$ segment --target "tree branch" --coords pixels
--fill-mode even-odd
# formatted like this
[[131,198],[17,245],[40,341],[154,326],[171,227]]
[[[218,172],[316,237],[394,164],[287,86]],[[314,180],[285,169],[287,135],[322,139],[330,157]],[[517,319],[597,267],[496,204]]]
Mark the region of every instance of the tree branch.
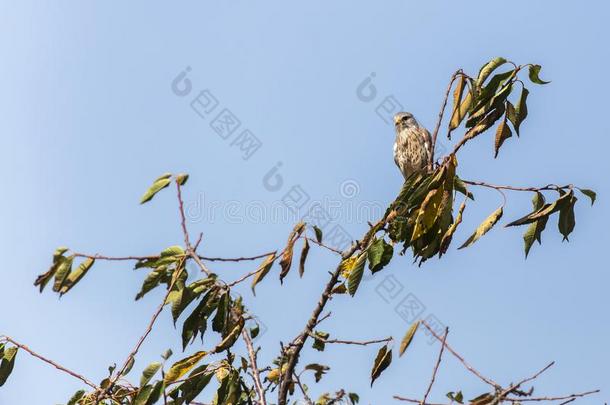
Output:
[[574,186],[570,184],[564,186],[560,186],[553,184],[549,184],[545,186],[541,187],[519,187],[503,185],[496,185],[478,181],[462,180],[463,182],[470,185],[478,186],[500,190],[522,191],[525,192],[550,191],[554,191],[571,188]]
[[571,400],[582,397],[598,393],[601,391],[598,389],[581,393],[573,394],[568,395],[559,397],[544,397],[522,398],[505,398],[506,401],[517,402],[524,402],[528,401],[531,402],[548,401]]
[[421,320],[421,324],[428,329],[433,336],[446,347],[447,350],[451,352],[453,356],[457,358],[464,366],[468,370],[475,375],[480,379],[495,389],[501,386],[489,378],[483,376],[483,375],[466,362],[464,358],[456,352],[445,342],[444,342],[443,338],[439,337],[427,323],[425,320]]
[[135,357],[140,348],[152,330],[155,323],[162,311],[166,303],[168,297],[180,274],[183,270],[183,265],[185,258],[182,258],[171,281],[163,300],[157,308],[149,322],[149,323],[143,335],[141,335],[136,344],[126,359],[121,368],[117,373],[107,391],[108,392],[120,377],[123,373],[129,364]]
[[324,339],[318,336],[313,333],[309,333],[308,335],[316,340],[321,341],[326,344],[337,344],[356,345],[365,346],[373,344],[382,343],[386,343],[392,341],[394,338],[390,337],[383,339],[364,341],[338,340],[340,339]]
[[454,82],[458,76],[462,75],[463,73],[462,69],[458,69],[452,76],[449,84],[447,88],[443,102],[439,113],[437,122],[434,130],[432,136],[432,141],[431,150],[428,165],[431,171],[434,160],[434,154],[438,135],[448,100],[450,92]]
[[80,374],[77,373],[37,353],[25,345],[16,341],[8,336],[2,336],[0,340],[4,340],[11,343],[19,348],[24,350],[32,356],[52,366],[61,371],[70,375],[75,378],[81,380],[82,382],[96,390],[100,388],[99,387]]
[[447,337],[449,330],[446,326],[444,335],[441,342],[441,348],[439,352],[438,358],[434,368],[431,380],[422,401],[421,400],[422,404],[425,404],[429,394],[430,394],[433,385],[435,381],[438,370],[441,363],[442,357],[446,343]]
[[257,355],[254,349],[249,333],[246,329],[242,329],[242,336],[247,348],[254,380],[255,386],[259,399],[260,405],[266,405],[265,392],[263,386],[261,382],[260,375],[257,364]]
[[[278,396],[278,405],[286,405],[288,392],[293,373],[301,351],[307,339],[313,331],[318,322],[320,315],[324,309],[340,276],[342,269],[340,263],[331,275],[331,278],[325,286],[321,296],[305,326],[304,330],[294,339],[290,346],[288,360],[286,364],[286,369],[281,380]],[[365,250],[373,236],[384,226],[388,218],[385,216],[370,228],[362,239],[355,243],[342,254],[342,259],[346,259],[352,256],[358,249]]]

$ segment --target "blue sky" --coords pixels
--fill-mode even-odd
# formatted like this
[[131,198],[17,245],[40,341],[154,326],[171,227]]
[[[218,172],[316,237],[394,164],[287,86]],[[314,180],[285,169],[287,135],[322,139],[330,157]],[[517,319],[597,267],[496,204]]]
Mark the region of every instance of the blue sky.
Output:
[[[125,358],[161,297],[160,290],[133,304],[144,275],[128,265],[101,263],[69,294],[60,299],[48,292],[40,296],[31,282],[46,269],[53,249],[64,244],[78,251],[114,255],[154,253],[182,241],[173,193],[165,192],[147,206],[138,206],[139,197],[154,177],[167,171],[192,174],[185,192],[194,232],[203,231],[202,253],[211,256],[240,256],[268,251],[284,244],[292,222],[242,215],[248,207],[275,207],[295,185],[315,200],[339,201],[341,214],[351,205],[385,204],[394,197],[402,182],[391,156],[393,129],[376,114],[376,107],[390,95],[431,129],[450,75],[457,67],[473,73],[487,60],[500,54],[518,62],[543,64],[542,77],[553,82],[546,87],[530,86],[529,115],[519,139],[508,139],[497,160],[493,159],[491,134],[463,149],[459,169],[462,177],[500,184],[541,185],[551,182],[572,183],[597,190],[600,201],[591,209],[582,197],[577,207],[577,226],[570,243],[563,243],[552,225],[527,260],[523,260],[521,230],[497,228],[474,246],[416,268],[407,257],[397,257],[389,267],[362,286],[355,299],[340,296],[331,303],[332,316],[323,327],[346,339],[400,338],[409,325],[394,309],[412,293],[425,308],[421,316],[433,316],[451,328],[449,342],[482,372],[504,384],[529,375],[555,359],[558,364],[538,381],[537,394],[564,394],[596,388],[610,389],[607,376],[609,328],[607,288],[610,278],[604,267],[609,215],[607,81],[608,6],[603,2],[491,2],[393,1],[371,2],[205,2],[31,2],[0,2],[0,169],[4,175],[4,197],[0,201],[1,295],[0,331],[97,381],[105,376],[107,366]],[[395,362],[370,390],[370,370],[377,348],[330,347],[323,354],[307,349],[303,361],[328,363],[333,369],[312,394],[343,388],[360,393],[364,404],[387,404],[393,394],[420,397],[426,388],[438,348],[419,335],[407,356]],[[314,251],[305,279],[290,275],[281,289],[275,276],[263,282],[256,298],[244,287],[247,305],[269,329],[259,340],[262,361],[273,359],[280,345],[302,328],[336,259],[321,251]],[[0,405],[65,403],[80,384],[20,352],[13,376],[0,391]],[[233,137],[224,140],[210,126],[213,116],[199,117],[189,104],[204,89],[233,114],[263,145],[246,161]],[[486,388],[448,357],[430,399],[443,402],[444,393],[461,389],[473,397]],[[165,314],[143,349],[133,376],[169,346],[178,349],[179,337]],[[476,189],[477,204],[470,207],[456,240],[460,241],[501,202],[494,192]],[[505,218],[516,218],[530,207],[530,195],[510,195]],[[357,238],[366,228],[366,222],[340,215],[331,222]],[[188,66],[192,92],[182,98],[172,92],[171,81]],[[378,293],[390,276],[403,287],[389,304]],[[357,87],[370,76],[377,93],[369,102],[357,96]],[[251,269],[252,264],[214,268],[229,280]],[[281,188],[275,192],[263,178],[280,161]],[[221,207],[214,218],[201,214],[208,203]],[[581,404],[600,403],[608,394],[581,400]]]

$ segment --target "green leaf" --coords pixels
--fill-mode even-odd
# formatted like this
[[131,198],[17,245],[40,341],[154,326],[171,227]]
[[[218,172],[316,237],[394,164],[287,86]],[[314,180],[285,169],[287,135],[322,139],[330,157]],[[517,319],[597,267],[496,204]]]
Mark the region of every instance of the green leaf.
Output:
[[172,356],[173,352],[171,349],[167,349],[161,356],[164,360],[167,360]]
[[311,364],[309,364],[303,369],[314,371],[314,376],[316,384],[317,383],[321,380],[322,376],[331,368],[325,365],[314,363]]
[[221,293],[218,304],[216,314],[213,320],[212,325],[213,331],[223,334],[226,328],[229,315],[229,311],[231,302],[231,298],[229,292],[225,290]]
[[462,249],[471,245],[493,228],[493,227],[501,218],[503,214],[503,207],[500,207],[495,211],[479,225],[475,231],[466,241],[459,249]]
[[191,288],[183,287],[176,291],[175,298],[172,302],[171,312],[174,324],[175,325],[177,320],[180,316],[184,310],[196,297],[196,295],[192,293]]
[[357,290],[362,279],[366,262],[367,256],[367,252],[365,251],[359,255],[356,261],[355,261],[353,269],[350,271],[348,279],[348,291],[351,296],[354,296]]
[[255,326],[250,328],[250,335],[252,339],[254,339],[259,335],[260,331],[260,327],[257,323]]
[[171,182],[170,176],[164,175],[157,179],[149,189],[145,192],[140,201],[140,204],[143,204],[153,199],[154,196],[161,190],[167,187]]
[[95,259],[91,258],[86,258],[78,267],[76,270],[71,271],[65,280],[59,292],[61,296],[65,294],[70,290],[81,280],[94,264]]
[[563,241],[569,241],[568,236],[571,234],[575,227],[575,221],[574,206],[577,200],[576,196],[572,196],[568,202],[562,206],[559,212],[558,228],[560,232],[563,236]]
[[288,275],[292,265],[293,253],[294,244],[304,231],[306,226],[304,222],[298,222],[295,226],[289,236],[287,244],[283,252],[282,257],[280,261],[281,272],[280,273],[280,282],[282,283],[284,278]]
[[140,387],[142,387],[146,385],[151,379],[160,369],[163,365],[159,362],[153,362],[146,367],[143,372],[140,381]]
[[161,257],[180,256],[184,255],[185,253],[184,249],[180,246],[176,245],[175,246],[171,246],[163,250],[160,254]]
[[534,83],[539,84],[541,85],[550,83],[550,81],[544,81],[540,79],[539,74],[542,67],[540,66],[542,65],[530,65],[529,68],[529,79]]
[[85,392],[85,390],[79,390],[71,397],[67,404],[68,405],[77,405],[78,401],[84,396]]
[[459,206],[458,213],[455,219],[449,227],[445,232],[441,240],[439,251],[439,257],[445,254],[449,247],[456,230],[462,221],[463,213],[465,209],[466,205],[466,200]]
[[450,392],[446,394],[447,398],[448,398],[452,401],[456,402],[460,404],[463,404],[463,394],[460,390],[458,393]]
[[177,380],[190,371],[208,352],[203,351],[199,351],[194,354],[179,361],[173,364],[165,375],[164,381],[166,385],[171,383]]
[[135,361],[134,357],[130,357],[130,358],[124,370],[121,374],[121,376],[126,376],[131,370],[135,362]]
[[320,243],[322,242],[323,238],[323,233],[321,229],[317,226],[314,225],[313,227],[315,234],[316,240]]
[[520,218],[506,225],[506,227],[517,226],[529,224],[543,217],[547,217],[552,214],[558,211],[562,208],[564,204],[570,200],[573,195],[573,191],[571,190],[567,193],[565,193],[553,203],[549,204],[548,203],[539,209]]
[[276,254],[275,252],[266,257],[266,258],[261,264],[258,268],[252,282],[251,288],[254,295],[256,295],[255,290],[256,285],[261,282],[270,270],[276,258]]
[[510,70],[496,75],[495,75],[483,89],[475,101],[475,103],[466,126],[471,128],[479,119],[479,118],[488,113],[491,109],[496,108],[505,101],[512,90],[512,84],[511,80],[515,75],[515,70]]
[[488,77],[493,71],[507,62],[506,58],[500,57],[496,57],[484,65],[480,70],[476,83],[480,87]]
[[420,322],[419,320],[418,320],[413,323],[407,331],[401,342],[399,350],[399,357],[403,357],[402,356],[411,343],[416,332],[419,326]]
[[53,292],[59,292],[65,281],[68,275],[71,271],[74,258],[73,254],[72,256],[66,257],[61,256],[59,260],[60,263],[55,274],[55,278],[53,288]]
[[231,325],[231,330],[227,334],[223,334],[224,337],[222,341],[214,348],[213,353],[219,353],[233,346],[239,337],[241,332],[243,329],[245,322],[244,318],[239,318],[239,321],[236,323]]
[[592,205],[595,203],[596,199],[596,194],[593,190],[587,189],[578,188],[579,191],[586,196],[590,198],[591,202],[591,206]]
[[474,201],[474,197],[472,193],[467,190],[467,185],[457,176],[455,176],[454,181],[454,189],[464,195],[470,199]]
[[[541,235],[545,228],[548,220],[548,216],[545,216],[530,224],[530,225],[523,236],[524,241],[525,257],[527,257],[532,246],[537,239],[540,244],[541,242]],[[543,194],[539,192],[536,192],[532,200],[533,207],[534,211],[536,211],[543,207],[545,203],[545,199]]]
[[478,123],[468,130],[464,136],[465,139],[472,139],[484,132],[493,126],[498,119],[504,114],[505,108],[503,104],[501,104],[494,108],[486,115],[482,119],[478,121]]
[[381,374],[391,363],[392,359],[392,352],[387,344],[379,350],[374,363],[371,374],[371,387],[374,382]]
[[160,399],[161,395],[165,388],[165,384],[161,381],[157,381],[154,385],[147,385],[141,388],[138,393],[134,401],[134,405],[151,405],[155,403]]
[[39,291],[42,293],[46,285],[49,281],[56,273],[59,267],[63,262],[63,260],[66,258],[62,255],[69,250],[65,247],[60,247],[55,250],[53,257],[53,261],[48,271],[38,276],[34,283],[35,286],[39,286]]
[[[467,86],[467,80],[464,75],[460,75],[459,79],[453,94],[453,108],[450,121],[449,128],[450,132],[458,127],[465,116],[470,105],[469,101],[467,104],[462,102],[463,93]],[[472,95],[468,92],[465,100],[472,100]]]
[[214,373],[210,372],[206,372],[208,365],[203,365],[194,369],[189,375],[187,381],[180,385],[179,389],[182,393],[182,398],[185,404],[189,404],[201,393],[203,389],[207,386],[214,375]]
[[315,331],[314,334],[314,341],[312,345],[312,348],[319,351],[324,351],[325,347],[325,341],[327,340],[330,335],[329,333],[320,331]]
[[497,158],[500,147],[503,145],[504,141],[512,136],[512,133],[509,127],[506,118],[500,123],[497,129],[496,133],[495,142],[495,153],[494,158]]
[[[527,105],[527,98],[529,94],[529,90],[524,87],[521,92],[519,100],[517,105],[513,107],[513,111],[511,113],[510,109],[508,116],[512,123],[518,136],[519,136],[520,132],[520,127],[521,123],[525,120],[528,114]],[[509,105],[512,106],[512,104]]]
[[307,238],[305,238],[304,241],[303,246],[300,257],[299,266],[299,273],[300,277],[303,277],[305,271],[305,267],[306,261],[310,248],[310,246]]
[[18,347],[12,347],[3,350],[3,355],[0,361],[0,388],[4,385],[11,373],[14,367],[15,358],[18,351]]
[[376,239],[370,246],[367,250],[369,264],[369,268],[373,274],[383,269],[391,260],[393,256],[393,246],[389,244],[383,239]]
[[183,323],[182,334],[183,350],[188,345],[189,341],[194,340],[199,332],[202,339],[207,327],[207,322],[210,315],[218,306],[218,289],[212,289],[205,295],[197,306],[189,316]]
[[188,180],[189,176],[189,175],[185,173],[182,173],[175,176],[175,178],[177,183],[182,186],[185,185]]
[[163,277],[166,273],[167,269],[164,265],[154,270],[148,274],[144,281],[140,291],[136,296],[135,299],[138,300],[144,296],[147,293],[159,285]]

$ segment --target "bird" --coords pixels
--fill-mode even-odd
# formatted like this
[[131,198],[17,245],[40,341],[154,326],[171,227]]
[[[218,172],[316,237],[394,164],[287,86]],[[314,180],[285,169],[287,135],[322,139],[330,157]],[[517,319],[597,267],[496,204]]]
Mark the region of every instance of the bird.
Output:
[[400,170],[405,180],[415,173],[419,173],[426,172],[432,151],[431,150],[432,141],[431,136],[428,130],[419,124],[412,114],[408,112],[400,112],[394,115],[394,122],[396,133],[395,142],[393,148],[394,161]]

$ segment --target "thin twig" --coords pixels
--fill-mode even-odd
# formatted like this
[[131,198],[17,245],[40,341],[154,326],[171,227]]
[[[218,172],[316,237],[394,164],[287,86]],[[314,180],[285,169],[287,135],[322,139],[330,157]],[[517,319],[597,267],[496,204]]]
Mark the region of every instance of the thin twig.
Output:
[[431,403],[422,403],[422,401],[420,400],[402,397],[396,395],[392,397],[397,400],[402,401],[419,404],[422,405],[448,405],[450,404]]
[[522,385],[534,380],[535,379],[550,368],[556,363],[553,361],[547,365],[542,369],[530,377],[526,378],[522,380],[516,384],[510,386],[501,393],[499,397],[503,398],[507,395],[513,392],[522,386]]
[[[332,291],[340,276],[342,269],[340,263],[333,272],[320,297],[314,309],[303,330],[292,342],[289,349],[285,372],[281,373],[278,397],[278,405],[286,405],[289,388],[293,373],[301,351],[305,343],[315,327],[321,314],[332,295]],[[374,235],[384,226],[388,219],[385,215],[384,217],[371,227],[360,241],[357,242],[341,254],[342,259],[346,259],[352,256],[358,249],[365,250]]]
[[545,401],[557,401],[564,400],[573,399],[598,393],[601,391],[598,389],[581,393],[573,394],[568,395],[559,397],[545,397],[523,398],[505,398],[506,401],[517,402],[524,402],[528,401],[532,402]]
[[256,352],[253,347],[252,341],[250,337],[249,333],[246,329],[242,329],[242,335],[243,339],[246,345],[251,365],[252,372],[256,390],[259,398],[260,405],[266,405],[265,393],[263,386],[261,382],[260,375],[257,364],[257,356]]
[[353,341],[349,340],[331,339],[324,339],[318,336],[313,333],[309,333],[309,336],[326,344],[337,344],[356,345],[365,346],[373,344],[382,343],[388,343],[394,339],[391,337],[381,339],[365,341]]
[[149,322],[147,327],[143,335],[141,335],[136,344],[126,359],[120,370],[116,375],[114,380],[110,387],[116,383],[116,381],[123,373],[131,361],[134,359],[140,348],[152,330],[157,319],[163,310],[169,295],[172,291],[173,287],[178,279],[180,274],[184,270],[182,265],[183,265],[185,258],[182,258],[175,271],[178,272],[173,275],[172,279],[163,300],[157,308]]
[[[443,345],[452,353],[452,355],[456,357],[469,371],[475,375],[480,379],[495,389],[501,386],[489,378],[484,376],[465,361],[465,359],[454,350],[445,342]],[[443,341],[441,337],[436,334],[433,329],[429,326],[425,320],[420,321],[440,343]]]
[[154,260],[159,259],[160,255],[146,256],[128,256],[118,257],[106,256],[98,254],[89,254],[83,253],[73,252],[73,256],[78,257],[90,258],[92,259],[110,261],[129,261],[133,260],[137,261],[150,260]]
[[274,251],[273,251],[265,253],[254,256],[245,257],[231,258],[213,257],[200,256],[198,257],[202,260],[209,261],[230,262],[251,261],[266,257],[276,252]]
[[82,382],[96,390],[99,388],[99,387],[80,374],[73,371],[37,353],[25,345],[16,341],[8,336],[3,336],[2,339],[13,344],[14,345],[30,354],[32,356],[54,367],[59,370],[64,372],[82,381]]
[[503,185],[498,185],[490,184],[485,182],[475,181],[466,180],[462,179],[463,182],[470,185],[485,187],[500,190],[522,191],[526,192],[547,191],[555,191],[574,187],[571,185],[560,186],[553,184],[549,184],[545,186],[541,187],[519,187]]
[[459,75],[463,74],[463,71],[459,68],[452,76],[449,84],[447,88],[443,102],[439,113],[437,122],[434,130],[432,136],[432,140],[431,151],[428,164],[431,170],[434,160],[434,153],[438,135],[441,124],[448,100],[450,92],[454,82]]
[[180,182],[176,180],[177,195],[179,206],[179,210],[181,222],[181,226],[184,238],[185,245],[187,249],[191,247],[189,238],[189,234],[186,225],[186,218],[184,208],[184,203],[182,198]]
[[429,385],[423,398],[421,402],[423,404],[425,404],[428,397],[432,389],[433,384],[434,384],[439,367],[441,363],[442,357],[446,343],[447,336],[449,332],[448,326],[447,328],[446,326],[444,335],[441,342],[441,348],[439,352],[438,358],[434,368],[433,373]]
[[298,386],[303,394],[305,400],[308,405],[314,405],[313,401],[312,400],[308,395],[305,389],[300,380],[300,376],[295,373],[293,373],[293,375],[296,381]]
[[321,242],[319,242],[315,239],[308,237],[304,237],[304,238],[313,243],[334,253],[341,255],[343,252],[337,249],[331,247]]

